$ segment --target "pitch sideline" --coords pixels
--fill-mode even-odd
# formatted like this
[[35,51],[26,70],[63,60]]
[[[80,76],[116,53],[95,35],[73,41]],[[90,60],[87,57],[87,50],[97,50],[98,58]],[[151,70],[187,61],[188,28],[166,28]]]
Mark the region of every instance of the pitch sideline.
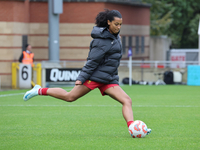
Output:
[[[26,93],[14,93],[12,94],[6,94],[0,95],[0,97],[4,97],[13,96],[20,95],[24,95]],[[66,90],[73,90],[71,89],[63,89]]]

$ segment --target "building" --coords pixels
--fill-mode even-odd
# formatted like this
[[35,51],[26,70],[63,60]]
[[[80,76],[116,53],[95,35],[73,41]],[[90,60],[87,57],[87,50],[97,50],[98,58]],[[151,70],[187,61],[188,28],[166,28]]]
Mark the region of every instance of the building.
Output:
[[[150,56],[149,54],[150,26],[150,4],[145,4],[140,1],[142,0],[63,0],[63,12],[60,16],[60,60],[86,60],[89,49],[89,45],[91,40],[90,34],[95,22],[95,18],[98,13],[106,8],[109,9],[115,9],[120,11],[123,17],[123,25],[120,33],[123,46],[123,59],[127,59],[127,53],[129,48],[131,48],[133,52],[133,59],[136,60],[140,59],[148,60]],[[12,62],[17,62],[23,49],[23,44],[27,42],[32,45],[32,50],[35,55],[35,62],[48,61],[48,0],[0,0],[0,53],[1,51],[0,60],[0,68],[1,86],[11,88],[11,66]]]

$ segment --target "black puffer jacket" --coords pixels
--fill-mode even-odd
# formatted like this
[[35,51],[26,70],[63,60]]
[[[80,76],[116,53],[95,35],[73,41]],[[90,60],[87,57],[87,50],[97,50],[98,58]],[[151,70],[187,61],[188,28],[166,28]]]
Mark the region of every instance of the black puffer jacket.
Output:
[[87,80],[88,80],[109,84],[118,84],[119,77],[118,76],[118,67],[120,63],[120,60],[122,56],[122,48],[121,41],[119,35],[114,35],[109,32],[107,28],[103,28],[97,27],[95,26],[92,31],[91,35],[93,39],[90,44],[90,51],[88,56],[86,65],[82,68],[82,70],[77,79],[78,80],[79,80],[83,83]]

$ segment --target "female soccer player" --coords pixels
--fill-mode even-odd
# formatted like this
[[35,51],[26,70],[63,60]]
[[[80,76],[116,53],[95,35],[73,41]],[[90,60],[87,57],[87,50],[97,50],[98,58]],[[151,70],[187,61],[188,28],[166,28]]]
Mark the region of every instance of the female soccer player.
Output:
[[[100,89],[102,96],[107,95],[121,103],[123,105],[122,110],[123,116],[128,126],[133,122],[134,122],[132,108],[132,101],[130,97],[125,93],[119,85],[118,80],[119,80],[118,73],[118,67],[120,63],[120,60],[122,56],[122,47],[120,38],[119,34],[122,23],[122,16],[119,11],[115,10],[106,10],[99,13],[96,18],[96,25],[91,32],[91,36],[93,39],[90,44],[90,52],[89,52],[86,65],[84,66],[75,83],[75,87],[69,92],[67,92],[63,89],[59,88],[41,88],[38,84],[31,90],[26,92],[23,98],[26,101],[35,96],[40,95],[48,95],[68,102],[72,102],[83,96],[92,90],[96,88]],[[148,128],[148,133],[152,132]]]

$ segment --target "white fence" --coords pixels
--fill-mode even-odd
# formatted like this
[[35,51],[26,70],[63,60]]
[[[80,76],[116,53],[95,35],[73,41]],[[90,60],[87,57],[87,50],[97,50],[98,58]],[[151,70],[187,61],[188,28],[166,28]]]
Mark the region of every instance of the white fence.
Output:
[[[166,71],[177,71],[181,73],[183,75],[184,73],[185,79],[186,81],[187,79],[187,66],[190,65],[198,65],[199,62],[197,61],[136,61],[122,60],[120,64],[120,66],[124,67],[128,67],[129,73],[128,78],[129,76],[129,85],[132,85],[132,78],[133,78],[140,81],[145,81],[144,77],[145,78],[146,76],[146,80],[155,80],[155,78],[158,80],[162,80],[162,78],[158,76],[163,75],[163,73]],[[140,78],[138,75],[138,74],[140,74]],[[122,73],[121,77],[123,75]],[[137,76],[136,74],[137,73]]]
[[[198,61],[136,61],[134,60],[130,63],[132,63],[132,67],[150,68],[185,68],[189,65],[198,65]],[[130,64],[129,60],[122,60],[120,64],[120,66],[129,66],[129,62]]]

